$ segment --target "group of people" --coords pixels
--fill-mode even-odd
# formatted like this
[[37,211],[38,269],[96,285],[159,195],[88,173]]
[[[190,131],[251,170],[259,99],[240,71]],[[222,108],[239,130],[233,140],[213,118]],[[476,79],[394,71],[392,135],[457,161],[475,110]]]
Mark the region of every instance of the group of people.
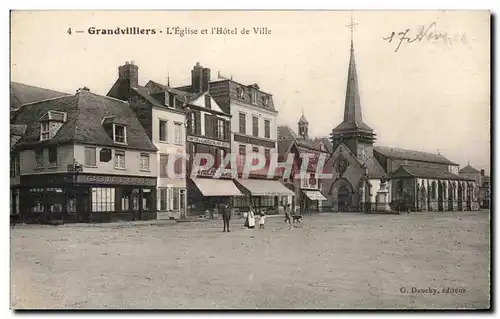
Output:
[[[266,216],[264,212],[260,212],[256,218],[254,208],[250,205],[249,211],[244,215],[245,219],[244,226],[250,229],[255,228],[256,223],[256,219],[258,219],[259,228],[264,230]],[[297,222],[300,223],[302,216],[299,209],[292,210],[289,203],[285,208],[285,218],[284,223],[293,223]],[[230,232],[229,226],[231,217],[231,210],[227,204],[219,204],[219,210],[223,220],[224,226],[223,232]]]

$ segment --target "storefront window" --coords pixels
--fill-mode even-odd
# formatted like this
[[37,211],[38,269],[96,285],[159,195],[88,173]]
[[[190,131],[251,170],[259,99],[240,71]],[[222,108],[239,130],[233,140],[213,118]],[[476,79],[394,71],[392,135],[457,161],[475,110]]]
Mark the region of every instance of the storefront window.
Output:
[[142,209],[145,211],[154,210],[153,192],[152,191],[151,189],[143,189],[143,196],[142,200],[143,202]]
[[75,198],[68,198],[67,203],[67,211],[68,213],[73,212],[75,212],[76,211]]
[[168,193],[166,188],[161,188],[159,194],[160,192],[160,211],[166,211],[167,209],[167,201]]
[[115,188],[92,188],[92,212],[109,212],[115,210]]
[[122,194],[121,203],[122,211],[128,211],[130,208],[129,201],[130,203],[130,195],[128,193],[124,193]]
[[261,206],[263,207],[267,207],[274,206],[275,200],[274,196],[262,196],[261,199]]
[[179,196],[180,198],[179,188],[173,188],[173,211],[178,210],[180,209],[179,204]]

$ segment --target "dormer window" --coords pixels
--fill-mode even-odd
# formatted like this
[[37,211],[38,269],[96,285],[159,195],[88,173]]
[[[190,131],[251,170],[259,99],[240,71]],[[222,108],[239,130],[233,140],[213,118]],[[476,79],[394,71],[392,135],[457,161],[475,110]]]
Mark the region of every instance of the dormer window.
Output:
[[63,112],[55,111],[49,111],[43,115],[40,119],[40,141],[44,141],[49,140],[55,136],[59,129],[67,119],[67,113]]
[[251,93],[251,103],[253,104],[257,104],[257,92],[252,90]]
[[50,135],[49,122],[47,121],[45,121],[41,123],[41,131],[40,140],[43,141],[48,140],[50,139]]
[[122,125],[114,124],[113,125],[113,139],[115,143],[127,144],[126,135],[126,127]]
[[211,109],[211,99],[209,95],[205,95],[205,107],[209,109]]
[[167,92],[165,92],[164,98],[164,102],[165,106],[168,106],[166,107],[170,106],[170,94]]

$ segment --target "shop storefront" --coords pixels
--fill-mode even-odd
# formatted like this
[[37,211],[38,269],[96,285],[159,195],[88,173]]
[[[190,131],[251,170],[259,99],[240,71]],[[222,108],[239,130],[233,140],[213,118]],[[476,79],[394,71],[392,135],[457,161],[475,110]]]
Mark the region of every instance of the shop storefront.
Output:
[[21,176],[20,207],[22,218],[25,222],[43,222],[55,220],[65,222],[102,222],[156,219],[156,177],[144,177],[88,174],[68,174],[46,174]]
[[[239,207],[240,211],[246,211],[250,205],[254,207],[257,213],[264,211],[270,214],[274,214],[278,212],[278,206],[280,203],[280,198],[283,196],[292,196],[295,194],[283,185],[280,181],[276,180],[252,179],[242,179],[240,178],[235,180],[235,183],[242,192],[244,196],[243,200],[235,205],[235,207]],[[239,202],[239,199],[235,200]]]

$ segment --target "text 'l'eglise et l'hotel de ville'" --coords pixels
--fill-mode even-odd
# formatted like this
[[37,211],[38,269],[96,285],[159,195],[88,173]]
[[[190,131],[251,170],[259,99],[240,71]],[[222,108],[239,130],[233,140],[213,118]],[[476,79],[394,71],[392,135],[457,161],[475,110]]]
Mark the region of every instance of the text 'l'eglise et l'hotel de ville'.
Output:
[[[376,135],[371,127],[363,121],[353,44],[351,40],[343,121],[331,119],[336,124],[329,137],[310,137],[306,112],[298,115],[297,132],[287,126],[278,126],[277,121],[279,105],[275,105],[272,95],[257,84],[244,84],[219,75],[213,81],[210,69],[197,64],[191,69],[191,84],[173,87],[169,79],[163,84],[151,81],[139,84],[139,67],[133,63],[126,63],[118,67],[118,77],[105,96],[93,93],[86,87],[78,89],[74,95],[11,81],[10,125],[11,179],[11,219],[29,222],[59,221],[68,222],[96,222],[117,220],[182,219],[202,214],[222,203],[230,204],[236,214],[247,211],[251,205],[270,214],[280,213],[283,206],[289,204],[305,213],[349,211],[365,212],[410,210],[417,211],[478,210],[482,206],[489,206],[489,176],[469,165],[459,170],[459,165],[439,154],[375,145]],[[246,155],[260,153],[266,159],[263,168],[244,176],[243,169]],[[196,154],[211,154],[214,159],[213,167],[191,174],[192,161]],[[223,161],[227,154],[236,154],[236,175],[226,174],[214,178],[218,167],[228,164]],[[281,170],[269,177],[267,171],[291,159],[291,175]],[[306,178],[297,177],[304,158],[302,154],[310,154]],[[174,173],[183,174],[183,178],[172,178],[167,168],[172,159]],[[187,163],[171,156],[173,154],[189,155]]]

